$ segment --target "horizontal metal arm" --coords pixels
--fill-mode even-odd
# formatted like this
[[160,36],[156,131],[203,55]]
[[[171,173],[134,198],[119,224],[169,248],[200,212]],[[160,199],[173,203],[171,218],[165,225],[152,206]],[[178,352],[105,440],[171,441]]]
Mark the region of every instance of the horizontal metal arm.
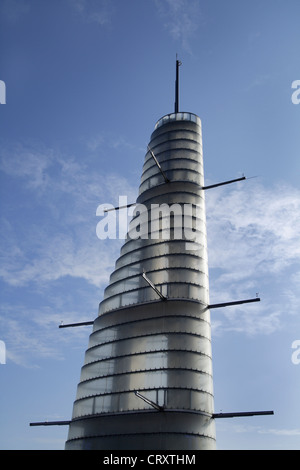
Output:
[[252,411],[254,412],[250,412],[224,413],[216,413],[212,415],[212,418],[223,418],[242,417],[250,416],[263,415],[274,415],[274,411]]
[[64,328],[73,327],[84,326],[91,325],[95,322],[91,321],[88,321],[84,322],[75,323],[67,324],[61,324],[60,323],[59,328]]
[[256,298],[244,300],[229,302],[214,304],[208,305],[208,309],[220,308],[230,306],[242,304],[256,302],[260,301],[260,299],[261,298],[257,297]]
[[203,191],[204,190],[215,188],[220,186],[229,184],[240,181],[245,180],[246,180],[246,177],[244,176],[242,177],[237,179],[229,180],[224,182],[218,183],[215,184],[202,187]]
[[45,426],[64,425],[68,425],[72,422],[69,420],[67,421],[50,421],[38,422],[34,422],[30,423],[30,426]]
[[138,203],[132,203],[127,205],[116,207],[110,208],[106,208],[105,207],[104,212],[107,212],[115,210],[120,210],[124,208],[128,208],[133,206],[137,204]]

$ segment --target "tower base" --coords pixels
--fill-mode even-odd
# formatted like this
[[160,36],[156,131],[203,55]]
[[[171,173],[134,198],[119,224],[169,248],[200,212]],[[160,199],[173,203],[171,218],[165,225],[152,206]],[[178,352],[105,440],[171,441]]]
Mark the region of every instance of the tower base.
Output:
[[[211,417],[182,410],[171,411],[141,411],[133,413],[118,414],[103,416],[93,416],[93,418],[73,420],[70,429],[69,438],[66,444],[66,450],[172,450],[215,450],[214,421]],[[129,421],[131,433],[128,433]],[[200,429],[203,434],[198,434]],[[72,435],[77,437],[72,439]]]

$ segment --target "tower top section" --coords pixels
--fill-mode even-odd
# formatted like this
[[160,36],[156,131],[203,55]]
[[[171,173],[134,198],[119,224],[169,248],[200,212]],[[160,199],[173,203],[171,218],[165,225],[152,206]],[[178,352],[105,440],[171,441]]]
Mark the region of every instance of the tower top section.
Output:
[[196,114],[188,112],[176,112],[178,113],[174,113],[168,114],[164,116],[157,121],[155,125],[155,130],[165,124],[175,121],[182,121],[182,120],[195,122],[196,123],[201,126],[201,121],[199,117]]
[[175,101],[174,112],[166,115],[162,117],[156,122],[154,131],[162,126],[171,122],[178,121],[190,121],[195,123],[201,127],[201,120],[196,114],[188,112],[180,112],[179,109],[179,68],[183,63],[178,59],[176,53],[176,69],[175,92]]

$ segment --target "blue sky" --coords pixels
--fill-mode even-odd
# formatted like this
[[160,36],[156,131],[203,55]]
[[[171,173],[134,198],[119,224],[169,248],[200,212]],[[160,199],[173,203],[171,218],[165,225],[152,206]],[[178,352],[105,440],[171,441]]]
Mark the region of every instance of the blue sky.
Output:
[[58,324],[94,319],[122,243],[118,240],[99,240],[96,235],[98,204],[109,203],[117,205],[119,195],[127,195],[129,203],[136,198],[146,148],[156,120],[173,111],[176,52],[183,64],[180,70],[180,110],[197,113],[202,121],[206,184],[243,176],[256,177],[247,181],[206,192],[211,303],[261,296],[259,303],[212,311],[215,412],[275,410],[274,416],[217,420],[217,444],[219,449],[300,449],[300,364],[292,362],[292,343],[300,339],[300,216],[299,158],[300,142],[300,105],[292,103],[292,82],[299,80],[300,4],[298,0],[22,0],[0,0],[0,79],[6,83],[6,104],[0,106],[0,204],[1,266],[0,340],[6,345],[6,364],[0,364],[1,401],[0,449],[64,449],[67,427],[28,427],[31,421],[69,420],[91,327],[59,329]]

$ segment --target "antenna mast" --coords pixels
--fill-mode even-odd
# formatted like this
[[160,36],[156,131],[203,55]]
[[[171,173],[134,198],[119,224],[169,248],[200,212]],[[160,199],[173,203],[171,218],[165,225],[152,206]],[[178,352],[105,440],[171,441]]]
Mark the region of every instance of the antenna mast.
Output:
[[182,62],[177,59],[177,53],[176,55],[176,72],[175,91],[175,108],[174,112],[177,113],[179,112],[179,68],[182,64]]

